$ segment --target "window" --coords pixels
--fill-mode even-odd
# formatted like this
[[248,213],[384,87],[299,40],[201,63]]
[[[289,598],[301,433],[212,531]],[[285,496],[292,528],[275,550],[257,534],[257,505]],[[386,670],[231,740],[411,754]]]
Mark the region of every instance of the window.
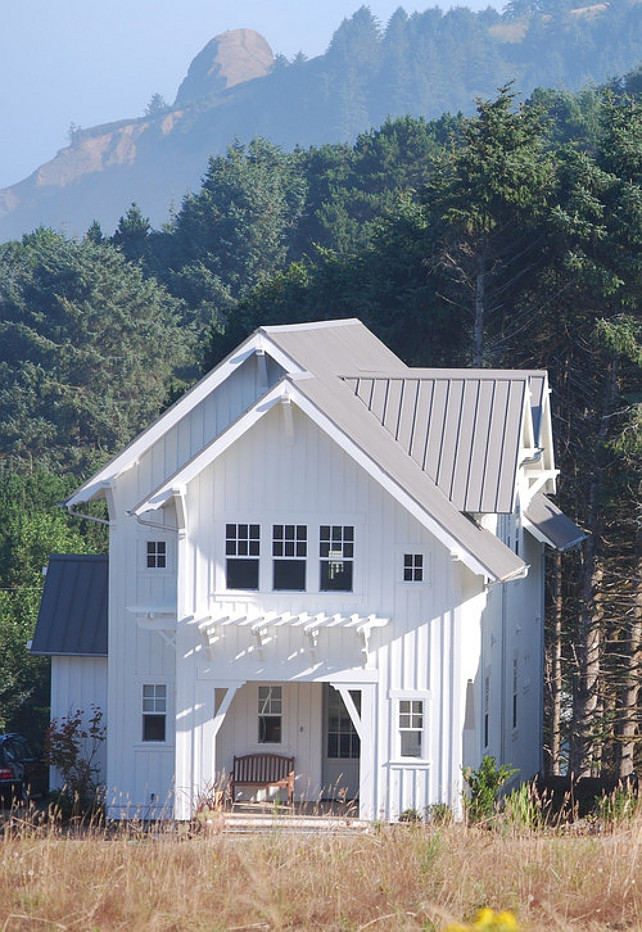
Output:
[[512,728],[517,729],[518,707],[518,658],[514,657],[513,661],[512,676]]
[[147,568],[163,569],[167,567],[167,545],[165,541],[147,541],[147,555],[146,562]]
[[413,757],[418,758],[422,757],[424,706],[423,700],[417,700],[401,699],[399,703],[400,756],[405,757]]
[[[331,688],[328,693],[327,723],[327,757],[333,759],[358,759],[360,755],[360,740],[340,693]],[[349,691],[358,713],[361,713],[361,691]]]
[[423,554],[404,554],[404,560],[403,579],[407,582],[419,582],[423,581],[423,574],[424,570],[423,563]]
[[487,748],[489,744],[489,705],[490,683],[490,677],[486,674],[484,681],[484,701],[483,705],[484,739],[484,748]]
[[166,722],[167,698],[165,685],[150,684],[143,685],[142,692],[142,741],[149,741],[162,742],[166,740]]
[[258,719],[259,743],[271,743],[280,744],[282,740],[282,686],[267,685],[258,687]]
[[273,590],[306,590],[307,526],[289,524],[273,525],[273,541],[272,545],[273,565]]
[[259,581],[260,526],[256,524],[226,524],[226,584],[228,589],[258,589]]
[[320,591],[353,591],[354,528],[350,526],[336,526],[322,525],[320,529]]

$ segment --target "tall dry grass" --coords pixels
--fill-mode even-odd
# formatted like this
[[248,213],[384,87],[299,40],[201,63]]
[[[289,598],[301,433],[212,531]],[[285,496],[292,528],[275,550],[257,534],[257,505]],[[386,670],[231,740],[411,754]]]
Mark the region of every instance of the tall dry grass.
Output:
[[512,834],[457,826],[396,825],[359,835],[298,835],[277,829],[268,834],[211,836],[182,832],[89,829],[83,832],[64,831],[54,825],[14,819],[5,822],[0,839],[0,930],[209,930],[382,930],[439,930],[449,922],[470,920],[481,906],[513,910],[523,930],[596,930],[642,928],[641,818],[605,834],[574,836],[548,832]]

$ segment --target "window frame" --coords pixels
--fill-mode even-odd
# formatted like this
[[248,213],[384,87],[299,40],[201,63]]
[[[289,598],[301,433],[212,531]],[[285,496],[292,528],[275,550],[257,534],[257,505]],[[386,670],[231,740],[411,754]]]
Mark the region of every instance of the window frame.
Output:
[[[319,593],[335,592],[352,593],[356,592],[355,581],[355,561],[356,527],[354,523],[346,524],[329,522],[318,525],[318,541]],[[323,585],[325,567],[330,573],[330,566],[334,564],[349,565],[350,583],[349,589],[338,586]],[[332,545],[340,543],[340,550]],[[334,532],[340,529],[340,536]],[[346,569],[342,569],[338,573],[344,573]],[[324,536],[326,528],[328,537]]]
[[[283,522],[281,523],[272,523],[272,546],[271,550],[272,570],[272,590],[276,592],[307,592],[308,536],[308,525],[294,522]],[[303,585],[283,585],[277,586],[277,570],[284,570],[287,565],[302,567],[303,573]],[[288,537],[288,529],[292,529],[292,537]],[[280,535],[277,534],[278,529],[282,529]],[[291,545],[292,553],[288,552]]]
[[[257,718],[257,745],[262,748],[267,747],[282,747],[284,743],[284,716],[285,700],[283,684],[276,683],[257,684],[256,700]],[[262,736],[262,722],[266,719],[279,719],[278,732],[278,740],[268,740]],[[278,712],[274,711],[272,703],[278,701]],[[263,701],[263,707],[261,693],[263,689],[267,691]],[[278,697],[272,693],[278,689]],[[266,706],[269,702],[269,707],[266,712]]]
[[403,554],[402,579],[403,583],[418,583],[422,584],[425,582],[426,560],[426,556],[423,551],[411,550],[412,551],[405,550]]
[[[141,742],[145,744],[167,744],[168,708],[168,694],[167,683],[143,683],[141,689]],[[151,727],[152,718],[157,726],[162,723],[162,737],[146,737],[147,727]],[[150,707],[146,708],[146,703],[150,703]],[[146,695],[146,690],[151,692]]]
[[[414,762],[418,765],[425,766],[430,764],[430,748],[429,744],[431,732],[430,721],[432,707],[431,692],[426,689],[395,689],[388,692],[388,697],[393,703],[392,711],[394,724],[393,757],[396,762],[407,765]],[[421,703],[422,708],[420,713],[422,717],[421,726],[413,728],[401,728],[402,703],[406,702],[415,703]],[[420,733],[420,756],[402,754],[402,732],[407,733],[413,731]]]
[[[224,551],[225,557],[224,572],[225,590],[239,592],[257,592],[261,586],[261,543],[262,527],[259,521],[226,521],[223,528],[224,536]],[[252,570],[253,578],[250,582],[254,583],[254,573],[256,578],[256,585],[230,585],[230,571],[233,566],[236,573],[240,568],[242,563],[246,571]],[[246,528],[246,536],[241,532],[242,528]]]

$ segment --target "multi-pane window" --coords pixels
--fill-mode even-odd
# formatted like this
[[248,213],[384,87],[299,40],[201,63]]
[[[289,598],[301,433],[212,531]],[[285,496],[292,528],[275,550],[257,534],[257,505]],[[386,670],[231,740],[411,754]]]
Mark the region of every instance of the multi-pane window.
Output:
[[166,741],[167,688],[166,685],[154,684],[147,684],[142,686],[142,741]]
[[273,590],[305,590],[306,584],[307,529],[305,525],[282,524],[273,526],[273,540],[272,544],[273,566]]
[[399,703],[399,719],[400,751],[401,757],[422,757],[422,752],[424,720],[424,704],[422,700],[401,699]]
[[226,584],[228,589],[258,589],[259,585],[260,525],[256,524],[226,524]]
[[407,582],[419,582],[423,581],[424,567],[424,561],[423,554],[418,554],[404,554],[403,580]]
[[[360,740],[340,693],[330,688],[328,695],[328,706],[327,757],[334,759],[357,759],[360,755]],[[360,705],[361,695],[360,691],[351,691],[351,696],[360,715]]]
[[320,591],[352,591],[353,587],[354,531],[353,526],[324,525],[320,526]]
[[167,565],[167,545],[166,541],[157,541],[147,541],[146,564],[148,568],[164,569]]
[[258,686],[258,743],[271,743],[280,744],[282,740],[282,714],[283,710],[282,687],[274,685]]

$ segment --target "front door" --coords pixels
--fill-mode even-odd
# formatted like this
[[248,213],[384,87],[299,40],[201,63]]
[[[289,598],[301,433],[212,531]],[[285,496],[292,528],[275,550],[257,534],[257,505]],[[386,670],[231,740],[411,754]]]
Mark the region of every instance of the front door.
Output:
[[[324,720],[323,785],[323,797],[329,799],[357,799],[359,792],[359,774],[360,740],[340,693],[328,684],[324,684],[323,696]],[[356,690],[350,694],[360,715],[360,691]]]

